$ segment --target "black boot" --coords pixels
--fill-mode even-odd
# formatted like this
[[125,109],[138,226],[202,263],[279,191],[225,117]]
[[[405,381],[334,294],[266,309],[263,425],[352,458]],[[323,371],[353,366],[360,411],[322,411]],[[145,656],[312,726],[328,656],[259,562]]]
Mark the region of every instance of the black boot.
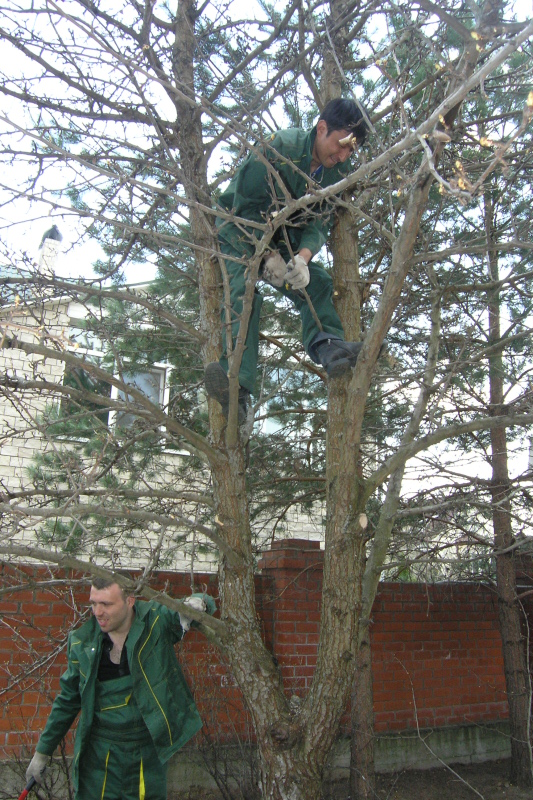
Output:
[[331,337],[322,341],[316,345],[316,354],[320,363],[326,370],[329,378],[336,378],[355,366],[360,351],[362,346],[362,342],[348,342],[336,337]]
[[[210,362],[205,369],[205,383],[206,391],[209,397],[215,400],[221,405],[224,416],[228,420],[229,410],[229,381],[228,376],[219,362]],[[250,392],[240,386],[238,400],[238,422],[239,426],[243,425],[247,419],[248,402],[250,397]]]

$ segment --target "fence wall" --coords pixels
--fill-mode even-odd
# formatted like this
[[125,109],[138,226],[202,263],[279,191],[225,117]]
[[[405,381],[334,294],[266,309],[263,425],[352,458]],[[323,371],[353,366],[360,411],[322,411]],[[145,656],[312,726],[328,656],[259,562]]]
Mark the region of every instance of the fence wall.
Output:
[[[373,606],[371,627],[376,731],[383,733],[466,724],[498,724],[507,719],[508,714],[495,595],[488,588],[473,584],[440,585],[384,583]],[[4,565],[0,598],[0,758],[11,758],[32,748],[46,719],[66,662],[64,646],[68,632],[87,613],[88,586],[79,575],[70,575],[70,589],[56,582],[66,576],[58,570],[26,567],[22,590],[20,569]],[[317,659],[323,554],[318,543],[300,539],[279,541],[261,558],[256,583],[258,610],[266,643],[276,656],[288,692],[304,696],[309,686]],[[250,736],[250,725],[239,692],[217,652],[197,631],[190,631],[178,648],[178,655],[197,698],[207,732],[227,739]],[[159,573],[154,588],[166,587],[172,596],[183,597],[191,592],[190,576],[184,573]],[[196,575],[197,588],[205,583],[210,594],[218,596],[215,574]]]

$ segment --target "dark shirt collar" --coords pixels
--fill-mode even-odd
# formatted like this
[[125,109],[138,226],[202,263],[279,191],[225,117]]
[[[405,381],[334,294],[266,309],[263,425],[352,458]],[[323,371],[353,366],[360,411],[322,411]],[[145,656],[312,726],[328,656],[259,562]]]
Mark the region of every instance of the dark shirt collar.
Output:
[[128,658],[127,654],[126,641],[124,643],[121,654],[121,659],[119,664],[113,663],[110,658],[110,652],[113,646],[113,642],[108,633],[102,631],[102,637],[103,643],[98,672],[98,680],[103,681],[110,680],[130,674]]

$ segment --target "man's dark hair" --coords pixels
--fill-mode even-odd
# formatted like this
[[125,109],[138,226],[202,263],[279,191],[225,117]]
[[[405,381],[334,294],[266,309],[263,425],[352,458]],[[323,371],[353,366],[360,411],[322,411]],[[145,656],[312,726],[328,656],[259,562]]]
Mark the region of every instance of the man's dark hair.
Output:
[[332,131],[345,130],[355,134],[358,143],[363,144],[366,138],[368,131],[368,126],[365,120],[359,104],[352,99],[342,98],[335,98],[326,104],[319,118],[327,123],[328,136]]
[[[134,591],[123,587],[118,584],[115,578],[111,577],[105,577],[93,576],[91,580],[91,586],[99,590],[106,589],[115,584],[119,585],[119,587],[125,597],[129,596],[134,594]],[[126,573],[118,572],[117,574],[123,575],[131,580],[131,576]]]

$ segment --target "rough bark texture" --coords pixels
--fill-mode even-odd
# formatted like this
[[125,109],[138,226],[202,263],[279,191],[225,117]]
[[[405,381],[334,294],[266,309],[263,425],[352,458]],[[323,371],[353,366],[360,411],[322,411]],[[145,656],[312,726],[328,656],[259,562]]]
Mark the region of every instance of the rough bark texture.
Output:
[[[527,645],[522,634],[522,613],[517,592],[515,554],[511,517],[511,486],[509,478],[506,427],[498,426],[490,430],[492,465],[492,505],[500,627],[502,641],[508,701],[511,739],[511,780],[524,788],[533,786],[532,758],[530,737],[531,689],[527,661]],[[499,273],[497,244],[494,231],[494,209],[491,195],[488,191],[485,195],[485,225],[487,238],[490,279],[495,287],[488,294],[489,318],[489,341],[495,346],[501,339]],[[496,349],[489,359],[489,373],[491,413],[496,416],[504,413],[504,371],[501,349]]]
[[373,682],[372,673],[372,653],[370,639],[367,628],[361,638],[357,660],[355,677],[352,689],[351,724],[350,797],[356,800],[370,800],[375,797],[374,738]]
[[[195,271],[189,276],[190,258],[184,260],[184,275],[193,282],[198,275],[201,337],[164,302],[161,320],[171,321],[169,331],[161,339],[172,338],[172,330],[185,331],[201,344],[204,362],[216,360],[220,353],[221,338],[220,310],[223,282],[217,259],[217,239],[213,224],[213,208],[207,163],[218,147],[231,144],[244,153],[265,123],[265,132],[276,118],[266,113],[265,106],[272,98],[279,109],[285,100],[292,104],[290,93],[296,91],[295,110],[309,108],[307,98],[300,96],[300,68],[313,96],[320,105],[341,94],[348,96],[354,75],[353,58],[356,48],[349,55],[350,43],[357,40],[361,31],[365,38],[373,32],[364,30],[366,18],[377,9],[382,13],[378,3],[362,4],[355,0],[331,0],[329,18],[322,7],[293,3],[287,11],[287,23],[274,19],[275,4],[265,4],[268,15],[259,38],[247,37],[244,22],[232,32],[229,7],[220,10],[219,23],[212,26],[212,9],[193,0],[179,0],[164,19],[159,17],[164,5],[152,2],[124,4],[124,17],[117,13],[117,19],[100,4],[84,0],[70,4],[33,4],[26,13],[18,3],[9,4],[12,17],[10,40],[21,54],[31,52],[35,71],[31,79],[22,74],[18,86],[7,73],[0,80],[0,89],[10,101],[29,102],[23,117],[37,120],[49,118],[51,126],[48,138],[48,123],[30,123],[36,159],[35,183],[28,197],[40,198],[42,166],[53,156],[60,164],[65,157],[78,167],[88,168],[87,179],[103,177],[102,198],[94,217],[95,221],[113,226],[115,211],[119,211],[123,239],[117,239],[116,249],[122,259],[128,259],[140,231],[147,230],[152,255],[158,256],[158,248],[163,247],[170,274],[174,255],[183,253],[182,245],[194,252]],[[353,180],[365,180],[368,192],[380,191],[380,175],[399,161],[403,162],[402,195],[382,248],[391,264],[376,314],[368,331],[356,369],[349,375],[330,381],[329,395],[326,486],[327,492],[327,525],[325,533],[322,620],[319,657],[310,691],[300,702],[289,702],[276,663],[264,642],[255,609],[254,558],[246,473],[245,442],[238,431],[235,402],[227,425],[217,403],[210,402],[210,440],[198,433],[192,409],[190,429],[170,412],[154,406],[148,398],[104,369],[74,355],[69,347],[49,346],[42,342],[17,340],[15,334],[2,337],[4,347],[81,368],[136,400],[143,420],[153,421],[153,432],[164,426],[178,443],[182,435],[192,451],[211,464],[215,513],[209,517],[212,530],[202,531],[220,550],[220,596],[221,620],[214,620],[207,633],[224,654],[252,714],[262,767],[261,789],[264,798],[313,800],[320,795],[322,772],[354,684],[354,772],[364,783],[352,793],[367,791],[372,785],[371,733],[372,715],[370,656],[368,633],[369,612],[377,585],[396,511],[406,456],[401,452],[391,454],[396,460],[393,465],[381,464],[381,474],[376,466],[373,476],[363,475],[361,468],[361,435],[367,399],[373,380],[373,368],[401,298],[438,160],[439,145],[430,153],[434,144],[433,127],[440,124],[450,127],[460,107],[460,100],[482,80],[481,74],[467,87],[482,48],[455,14],[456,7],[449,3],[449,12],[429,0],[419,0],[414,15],[422,8],[441,17],[444,26],[450,26],[464,46],[465,56],[456,63],[455,56],[449,72],[438,70],[437,92],[439,99],[448,92],[445,107],[420,95],[420,111],[411,116],[403,90],[404,76],[382,94],[383,104],[392,98],[390,110],[382,109],[382,101],[373,100],[384,115],[406,112],[404,120],[406,132],[390,128],[393,138],[389,148],[383,140],[376,144],[375,157],[366,163],[364,157],[355,177],[346,178],[342,185],[352,187],[346,198],[367,207]],[[372,226],[378,238],[387,221],[378,208],[381,201],[377,198],[378,217],[342,210],[333,236],[334,276],[337,304],[348,340],[357,340],[360,334],[363,285],[360,281],[357,246],[357,225]],[[519,658],[522,645],[517,617],[516,593],[509,570],[512,560],[508,552],[502,552],[498,562],[503,629],[510,640],[508,671],[510,678],[509,695],[514,719],[522,715],[514,734],[514,743],[525,743],[527,721],[524,696],[526,676]],[[169,509],[181,508],[181,503],[196,502],[211,515],[211,496],[191,501],[186,492],[171,497],[171,505],[162,504],[148,518],[144,517],[143,493],[138,507],[122,505],[123,495],[117,491],[113,499],[119,498],[123,528],[130,536],[133,523],[149,522],[182,535],[177,525],[180,517]],[[32,488],[28,496],[35,517],[59,518],[65,513],[78,524],[78,501],[81,489],[92,499],[93,474],[86,472],[83,481],[69,477],[69,486],[74,487],[71,500],[59,509],[57,498],[42,479],[42,489]],[[496,431],[494,438],[494,497],[498,516],[495,520],[497,546],[504,549],[510,540],[507,473],[501,431]],[[81,35],[91,40],[89,63],[99,64],[94,74],[81,61],[79,67],[71,53],[82,53],[74,48],[77,35],[74,15],[70,21],[73,32],[63,50],[59,39],[45,42],[51,35],[50,14],[67,17],[71,6],[82,10],[78,27]],[[31,379],[6,376],[6,395],[11,403],[27,389],[36,390],[57,401],[58,395],[73,399],[82,397],[80,390],[63,386],[42,377],[36,359],[32,363],[36,371]],[[373,553],[367,553],[368,532],[365,512],[368,501],[388,475],[392,475],[381,513],[380,530],[373,530]],[[122,159],[127,155],[128,143],[114,126],[122,121],[127,136],[131,125],[139,124],[139,139],[131,154],[135,165],[128,177],[121,167]],[[106,117],[112,124],[95,138],[95,148],[80,148],[77,140],[69,157],[66,132],[81,141],[97,121],[96,129]],[[480,12],[486,43],[497,20],[502,4],[495,1],[484,4]],[[509,40],[494,56],[484,56],[484,77],[488,76],[518,45]],[[65,72],[63,84],[69,91],[42,90],[37,84],[48,87],[48,78],[59,78],[60,53],[68,66],[73,58],[77,69]],[[230,376],[232,398],[236,401],[238,357],[243,347],[247,316],[243,312],[240,342],[235,349],[236,355],[231,361]],[[248,281],[245,306],[249,311],[262,247],[266,247],[267,231],[253,259],[255,266],[248,265]],[[265,87],[264,106],[253,99],[254,92],[247,93],[247,81],[253,82],[256,68],[269,77],[260,80],[261,87]],[[223,75],[219,86],[218,74],[224,72],[216,48],[221,47],[227,34],[226,46],[234,52],[229,75]],[[97,514],[101,518],[117,516],[118,500],[112,508],[80,504],[81,515]],[[6,503],[4,510],[17,529],[25,531],[26,519],[16,506]],[[425,409],[423,396],[404,440],[406,444],[418,435],[417,422]],[[159,117],[159,101],[152,105],[151,81],[154,74],[158,82],[155,94],[164,93],[170,105],[165,102],[163,117]],[[495,381],[493,399],[496,418],[514,422],[517,417],[500,417],[502,398]],[[78,99],[65,116],[59,113],[59,107],[75,88]],[[34,286],[47,304],[50,296],[40,274]],[[32,18],[25,31],[12,21],[22,12]],[[6,152],[9,160],[22,156],[22,164],[29,155],[24,144],[13,153]],[[95,471],[107,478],[114,464],[108,467],[95,461]],[[140,296],[137,303],[152,303],[148,310],[156,314],[159,303]],[[409,86],[409,76],[405,71],[405,86],[412,98],[421,92]],[[297,12],[301,47],[296,47],[294,20]],[[265,30],[274,46],[269,52],[263,50]],[[211,75],[203,74],[202,65],[213,59]],[[158,215],[163,203],[168,204],[159,230]],[[129,94],[126,75],[135,82],[136,92]],[[117,440],[117,463],[123,460],[122,443]],[[104,64],[110,64],[109,81],[100,83],[105,71]],[[343,70],[348,56],[353,60],[347,78]],[[41,509],[40,491],[52,505]],[[131,207],[121,204],[129,187]],[[168,345],[159,342],[153,352],[163,353]],[[163,475],[172,491],[173,472]],[[47,23],[42,26],[33,23],[34,13]],[[84,176],[76,185],[83,196],[85,182]],[[46,29],[45,38],[32,38],[41,28]],[[408,21],[413,8],[407,7],[401,10]],[[80,286],[72,287],[72,298],[80,296]],[[211,162],[210,173],[218,169],[216,156]],[[115,298],[130,303],[128,296],[118,293]],[[276,219],[275,225],[281,224],[286,208]],[[452,75],[447,91],[444,75]],[[150,212],[145,216],[144,203],[151,204]],[[303,209],[308,200],[301,198],[297,201]],[[419,64],[425,75],[427,59]],[[172,219],[174,214],[182,220],[177,226]],[[127,241],[126,252],[121,251],[121,241]],[[41,421],[35,423],[35,430],[41,433]],[[381,186],[393,186],[396,177]],[[247,97],[252,98],[250,108],[245,107]],[[110,397],[100,399],[107,408]],[[412,68],[418,70],[418,59],[414,59]],[[112,299],[110,290],[100,296]],[[398,68],[404,69],[401,52]],[[276,42],[280,29],[285,37]],[[321,75],[321,86],[316,83],[319,70]],[[108,158],[109,152],[116,150],[116,157]],[[280,87],[271,94],[268,86]],[[166,229],[165,220],[170,221],[170,233]],[[523,415],[521,425],[531,421]],[[20,190],[19,199],[25,196],[25,188]],[[166,459],[163,463],[162,473],[168,466]],[[99,63],[97,53],[106,58]],[[74,121],[73,131],[69,131],[69,123]],[[170,31],[176,36],[173,43],[170,38]],[[286,97],[280,98],[278,92],[286,92]],[[31,298],[32,314],[36,300]],[[157,563],[155,555],[149,569]],[[253,61],[258,65],[248,71]],[[525,750],[520,750],[526,764]],[[80,205],[83,215],[89,213]],[[30,430],[24,426],[24,437]],[[15,279],[4,277],[6,283]]]
[[[365,506],[370,493],[359,472],[360,442],[366,400],[379,351],[400,298],[433,177],[426,162],[415,176],[402,227],[393,246],[392,263],[381,300],[354,374],[331,382],[329,393],[326,488],[327,506],[320,650],[312,687],[301,703],[293,707],[286,696],[274,661],[264,644],[254,609],[254,575],[243,444],[233,423],[226,426],[218,408],[211,408],[212,454],[211,463],[219,533],[235,557],[222,556],[219,569],[222,618],[229,634],[218,639],[253,717],[261,765],[262,797],[274,800],[313,800],[320,796],[322,772],[350,692],[356,670],[358,678],[355,708],[357,733],[356,763],[361,787],[372,788],[371,729],[371,681],[369,641],[360,629],[366,534]],[[190,218],[199,271],[202,325],[206,333],[205,359],[216,357],[220,339],[219,307],[221,282],[218,268],[206,254],[215,250],[213,232],[207,216],[193,206]],[[190,199],[205,203],[207,190],[200,118],[185,94],[179,102],[177,131],[184,181]],[[356,240],[348,233],[338,232],[335,269],[341,312],[348,336],[356,339],[359,331],[359,289],[354,265],[357,258]],[[194,98],[193,69],[195,3],[188,0],[179,4],[176,61],[182,83],[187,75],[190,97]],[[338,95],[340,83],[331,77],[331,86]],[[337,42],[337,58],[342,58],[343,42]],[[330,60],[326,69],[334,70]]]
[[176,133],[185,193],[192,202],[190,210],[191,237],[196,247],[195,257],[198,268],[199,294],[202,332],[205,336],[203,350],[204,360],[208,362],[216,359],[220,351],[220,323],[221,283],[219,267],[213,257],[217,248],[213,222],[196,204],[207,206],[211,204],[203,142],[203,134],[201,116],[201,104],[196,105],[194,87],[194,57],[196,45],[195,34],[196,4],[193,0],[182,0],[178,5],[174,54],[174,74],[177,84],[186,87],[187,91],[176,99]]
[[[217,404],[212,403],[211,424],[213,451],[211,463],[218,524],[221,536],[236,557],[230,559],[221,554],[219,573],[221,615],[231,641],[231,648],[227,646],[227,636],[219,641],[253,716],[262,764],[262,790],[265,797],[297,796],[289,784],[301,782],[308,771],[305,764],[295,764],[290,748],[294,745],[295,735],[289,709],[273,659],[264,646],[254,607],[255,589],[243,443],[237,434],[236,425],[226,425]],[[191,209],[191,230],[195,245],[199,279],[202,328],[208,338],[203,354],[206,361],[216,360],[220,351],[220,329],[221,277],[217,262],[209,256],[216,251],[216,241],[208,217],[193,205]],[[191,108],[185,97],[178,102],[178,118],[177,135],[186,188],[189,198],[205,205],[208,196],[199,108]],[[190,96],[194,97],[193,75],[195,3],[189,0],[179,3],[178,10],[175,62],[182,84],[186,77]]]
[[[364,800],[374,794],[375,782],[373,767],[373,754],[369,753],[373,741],[372,692],[371,673],[365,676],[365,669],[370,670],[369,663],[371,659],[368,635],[368,619],[386,552],[386,545],[392,529],[403,476],[404,464],[392,475],[385,502],[388,512],[380,520],[375,536],[379,534],[382,540],[381,557],[373,547],[371,573],[367,570],[363,578],[362,606],[363,614],[358,662],[361,671],[355,678],[352,696],[352,739],[350,781],[351,796],[356,800]],[[433,177],[427,164],[422,164],[410,193],[404,221],[392,249],[392,262],[379,308],[368,334],[369,346],[383,340],[406,277],[414,250],[423,214],[426,208]],[[450,94],[463,79],[472,74],[478,60],[478,52],[467,36],[463,55],[458,69],[448,88]],[[427,387],[431,386],[437,356],[440,326],[440,308],[437,302],[433,308],[432,331],[426,371]],[[422,391],[407,432],[407,438],[416,436],[427,400],[427,392]],[[460,104],[450,109],[444,121],[447,128],[451,128],[459,112]],[[482,17],[494,13],[493,4],[487,3],[483,9]],[[438,163],[441,148],[437,145],[432,156],[434,165]]]

